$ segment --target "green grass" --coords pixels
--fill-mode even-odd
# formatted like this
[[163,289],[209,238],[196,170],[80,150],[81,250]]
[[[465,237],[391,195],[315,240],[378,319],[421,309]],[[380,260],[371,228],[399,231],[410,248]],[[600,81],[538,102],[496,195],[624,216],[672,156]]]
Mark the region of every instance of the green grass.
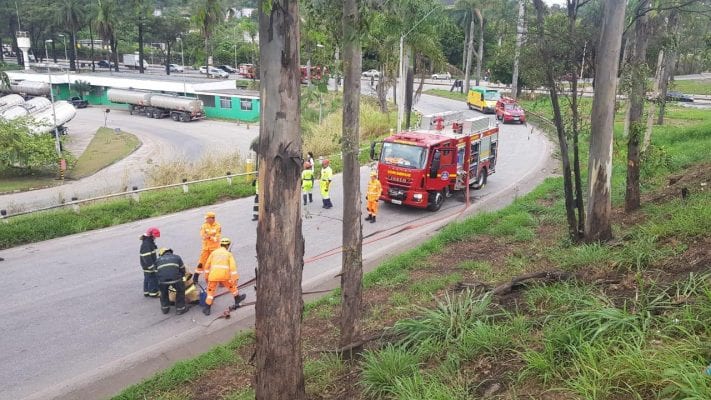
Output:
[[234,364],[246,362],[235,353],[239,348],[254,341],[253,332],[239,334],[227,344],[215,347],[208,352],[189,360],[178,362],[172,367],[138,384],[129,387],[113,398],[115,400],[130,400],[144,398],[156,398],[174,390],[177,385],[214,373],[213,370],[228,363]]
[[711,80],[707,79],[703,79],[699,80],[674,80],[669,90],[681,92],[687,94],[711,95]]
[[440,89],[428,89],[422,93],[427,94],[446,98],[456,100],[466,101],[466,93],[460,93],[457,91],[449,92],[451,91]]
[[0,170],[0,194],[37,189],[55,186],[61,184],[61,182],[58,178],[58,170],[56,173],[40,172],[42,171],[34,172],[30,175],[17,175],[12,171],[4,171]]
[[111,129],[103,127],[100,127],[84,152],[80,155],[75,164],[70,170],[68,174],[68,178],[73,179],[79,179],[89,176],[110,165],[126,157],[138,148],[141,144],[138,138],[134,135],[130,133],[122,131],[118,133]]

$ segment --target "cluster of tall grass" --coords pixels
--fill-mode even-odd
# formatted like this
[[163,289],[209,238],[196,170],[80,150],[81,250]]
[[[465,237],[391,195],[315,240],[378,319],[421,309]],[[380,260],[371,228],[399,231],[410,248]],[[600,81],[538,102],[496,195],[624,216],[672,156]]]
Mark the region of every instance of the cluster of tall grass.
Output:
[[145,175],[147,186],[160,186],[179,183],[184,179],[190,181],[215,177],[224,176],[228,172],[234,175],[245,172],[246,158],[238,151],[225,152],[215,151],[210,151],[204,153],[200,159],[193,161],[188,160],[187,157],[173,157],[164,159],[155,163],[148,168]]

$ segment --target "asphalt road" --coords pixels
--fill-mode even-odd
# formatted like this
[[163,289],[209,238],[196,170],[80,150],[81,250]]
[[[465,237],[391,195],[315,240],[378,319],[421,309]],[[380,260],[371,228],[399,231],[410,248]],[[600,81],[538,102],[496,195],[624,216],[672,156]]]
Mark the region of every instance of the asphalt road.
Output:
[[[226,236],[233,239],[233,249],[243,282],[253,278],[256,264],[256,223],[251,221],[252,197],[165,216],[1,251],[0,269],[8,284],[0,314],[0,365],[1,399],[95,399],[113,394],[182,358],[191,356],[233,336],[236,330],[252,326],[254,307],[243,307],[229,320],[206,317],[196,307],[183,316],[161,314],[157,300],[142,297],[142,274],[138,264],[139,235],[149,226],[159,226],[162,233],[157,245],[171,247],[191,266],[195,264],[200,248],[198,231],[206,210],[214,210]],[[383,204],[376,224],[364,223],[363,230],[365,239],[363,251],[365,268],[372,268],[379,260],[420,243],[447,222],[481,210],[501,207],[534,187],[551,172],[551,145],[542,135],[523,125],[504,125],[501,129],[497,171],[483,190],[471,192],[472,206],[465,210],[462,195],[451,197],[437,213]],[[320,197],[315,193],[315,202],[303,209],[306,250],[303,284],[306,290],[331,282],[340,269],[342,187],[340,175],[334,179],[333,194],[334,209],[320,209]],[[423,95],[417,108],[425,113],[449,110],[467,110],[462,102]],[[217,299],[213,309],[218,312],[231,303],[228,295]],[[165,120],[156,121],[143,118],[135,126],[151,123],[173,123]],[[368,167],[361,169],[362,193],[366,182]],[[253,287],[245,289],[248,302],[255,299]],[[175,129],[178,134],[190,137],[186,129]],[[467,115],[480,115],[471,110]]]

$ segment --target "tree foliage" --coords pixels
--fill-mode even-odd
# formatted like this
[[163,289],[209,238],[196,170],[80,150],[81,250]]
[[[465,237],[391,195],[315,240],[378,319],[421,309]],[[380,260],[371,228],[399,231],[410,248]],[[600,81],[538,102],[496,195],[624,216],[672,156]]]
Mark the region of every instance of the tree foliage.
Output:
[[28,128],[29,120],[25,118],[21,118],[9,121],[0,119],[0,143],[4,143],[0,148],[0,167],[6,168],[39,169],[55,165],[57,161],[57,157],[54,140],[51,135],[46,134],[42,135],[31,135]]

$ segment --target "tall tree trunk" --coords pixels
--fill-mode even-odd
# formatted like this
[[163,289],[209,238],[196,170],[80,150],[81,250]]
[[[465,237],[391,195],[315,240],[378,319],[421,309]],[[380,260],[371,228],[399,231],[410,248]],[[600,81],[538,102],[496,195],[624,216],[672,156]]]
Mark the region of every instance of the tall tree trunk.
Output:
[[463,44],[462,65],[462,71],[466,71],[467,58],[468,54],[469,38],[469,32],[467,29],[466,23],[467,19],[465,17],[464,30],[463,28],[464,32],[465,35]]
[[257,400],[300,400],[305,398],[305,388],[301,350],[301,322],[303,307],[301,283],[303,268],[304,243],[300,205],[301,195],[300,181],[302,168],[302,141],[300,129],[300,106],[299,13],[298,0],[259,0],[258,5],[259,15],[261,72],[260,95],[263,100],[259,142],[259,200],[259,219],[257,227],[257,252],[258,260],[256,318],[255,328],[256,342],[256,370],[255,391]]
[[640,14],[635,21],[635,41],[630,61],[632,74],[631,91],[629,99],[630,106],[629,119],[629,127],[627,161],[627,178],[626,183],[625,206],[626,212],[637,210],[640,206],[640,147],[644,129],[644,124],[642,120],[646,90],[646,83],[647,77],[645,72],[648,37],[648,12],[649,4],[648,0],[642,0],[639,5]]
[[52,40],[51,44],[52,52],[52,57],[55,64],[57,64],[57,60],[55,44],[55,40]]
[[657,125],[663,125],[665,115],[666,97],[668,89],[668,85],[671,77],[674,73],[674,67],[678,52],[677,42],[678,44],[678,23],[679,18],[677,9],[672,9],[670,13],[667,25],[667,41],[669,44],[665,52],[664,69],[664,73],[660,83],[659,112],[657,120]]
[[170,70],[171,52],[171,48],[169,40],[168,43],[166,45],[167,54],[167,58],[165,64],[166,75],[170,75]]
[[603,16],[600,41],[596,53],[596,84],[591,117],[591,134],[589,147],[588,200],[585,228],[585,236],[587,241],[602,241],[612,239],[611,218],[611,180],[612,158],[612,143],[618,68],[626,0],[605,0],[603,11]]
[[95,72],[94,50],[94,38],[92,29],[91,22],[87,25],[89,25],[89,32],[91,44],[90,51],[91,62],[92,68],[92,72]]
[[[552,64],[548,63],[545,69],[546,85],[549,89],[554,118],[554,124],[556,128],[561,156],[564,182],[564,195],[569,235],[572,240],[577,241],[580,235],[578,230],[578,226],[575,213],[575,202],[573,194],[573,184],[567,138],[558,96]],[[550,57],[549,50],[552,45],[548,40],[545,31],[544,13],[546,7],[542,0],[534,0],[534,6],[536,10],[536,17],[538,28],[539,51],[543,54],[544,58]]]
[[[210,52],[209,41],[209,37],[206,36],[205,39],[204,47],[205,53],[205,65],[207,69],[207,74],[209,77],[209,72],[210,62],[209,64],[210,58],[209,56]],[[260,49],[260,55],[261,53],[261,47]]]
[[76,43],[75,38],[75,32],[73,31],[71,32],[70,41],[71,51],[69,52],[70,62],[70,71],[76,71],[77,69],[77,65],[76,50],[76,46],[71,44]]
[[110,37],[110,46],[112,53],[114,61],[114,68],[115,72],[119,72],[119,64],[118,59],[119,61],[117,50],[117,45],[115,36]]
[[[464,93],[468,94],[470,86],[470,74],[472,61],[472,57],[475,53],[474,48],[473,38],[474,32],[474,18],[472,17],[470,24],[468,49],[467,54],[465,70],[464,83]],[[472,13],[474,12],[472,9]]]
[[[572,93],[570,106],[572,117],[571,135],[573,140],[573,176],[575,192],[575,207],[577,211],[577,222],[576,239],[580,239],[584,231],[585,219],[581,170],[580,166],[579,131],[580,120],[579,103],[577,61],[578,60],[577,53],[578,47],[572,46],[569,55],[569,60],[572,70],[571,89]],[[568,32],[569,40],[577,40],[577,18],[578,6],[577,2],[569,3],[567,11],[568,17]],[[581,70],[582,66],[583,60],[581,63]]]
[[144,25],[141,17],[139,17],[138,30],[138,34],[139,56],[139,73],[144,74],[144,40],[143,36],[144,32]]
[[4,55],[4,49],[3,44],[2,35],[0,35],[0,63],[4,63],[5,62]]
[[414,77],[414,73],[412,64],[413,60],[412,47],[408,46],[406,51],[408,55],[405,59],[409,62],[405,67],[405,74],[404,97],[404,129],[409,131],[410,125],[410,115],[412,110],[413,104]]
[[[654,101],[649,101],[647,107],[647,121],[645,129],[644,138],[642,144],[641,151],[642,155],[647,149],[651,141],[651,137],[653,128],[653,124],[657,107]],[[655,77],[653,87],[653,94],[659,98],[660,84],[664,74],[664,58],[665,52],[663,48],[658,51],[657,63],[655,71]]]
[[514,58],[513,72],[512,77],[511,91],[511,95],[514,99],[518,99],[518,86],[519,68],[519,64],[520,50],[522,45],[524,25],[525,15],[525,4],[524,0],[519,0],[519,10],[517,26],[516,43]]
[[[360,37],[358,33],[359,19],[358,0],[345,0],[343,4],[344,77],[343,120],[342,124],[343,134],[342,150],[343,156],[343,219],[342,230],[343,244],[341,281],[342,299],[342,307],[340,325],[340,346],[344,347],[360,341],[361,333],[360,314],[362,299],[362,232],[361,217],[360,168],[358,159],[359,149],[359,104],[360,100],[362,59]],[[352,350],[359,352],[361,347]]]
[[483,62],[484,40],[484,22],[482,13],[480,9],[475,9],[475,13],[479,22],[479,49],[476,54],[477,58],[477,63],[476,86],[479,86],[481,78],[481,71]]

